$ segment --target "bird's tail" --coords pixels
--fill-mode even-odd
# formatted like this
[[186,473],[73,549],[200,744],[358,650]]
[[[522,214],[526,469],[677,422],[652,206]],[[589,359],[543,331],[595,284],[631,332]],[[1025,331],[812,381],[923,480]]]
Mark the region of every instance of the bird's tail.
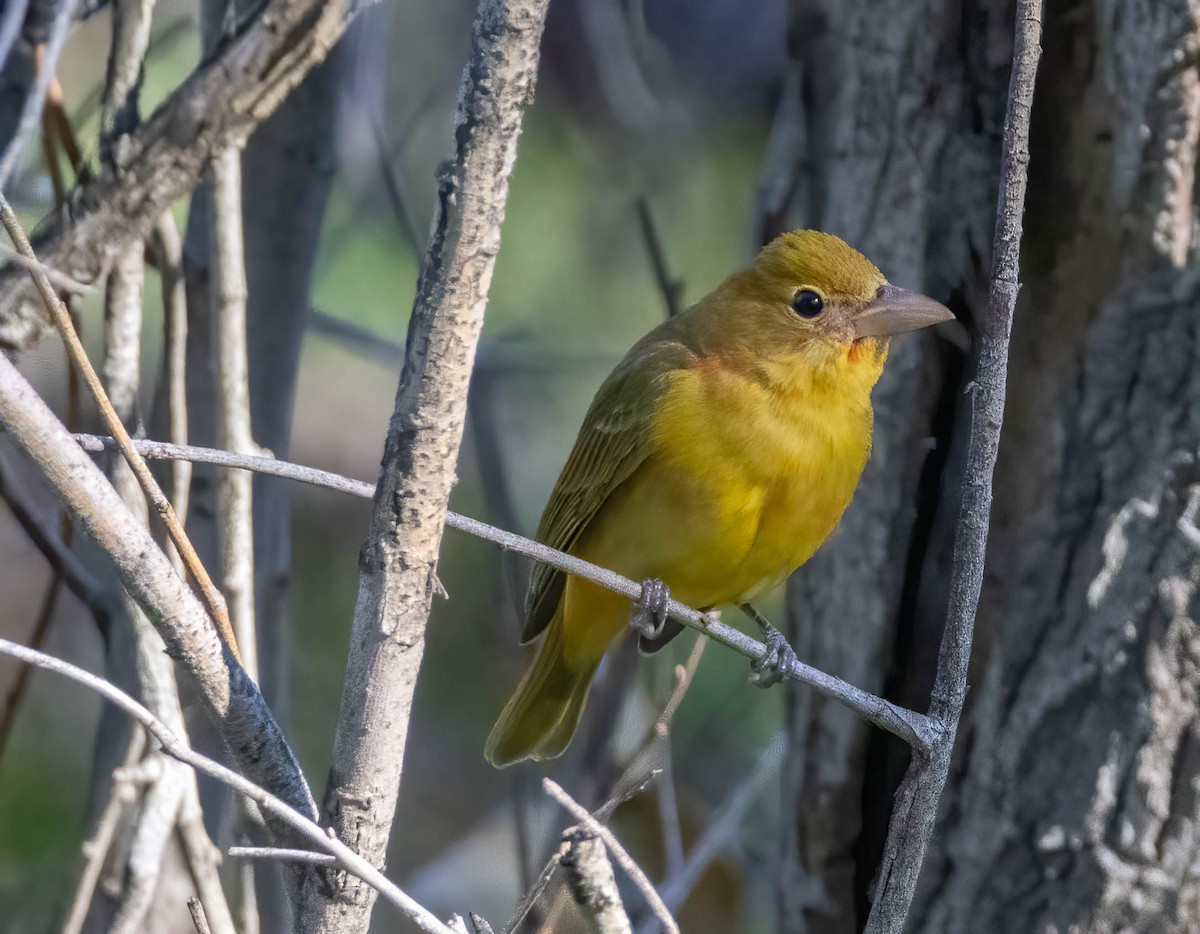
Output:
[[502,768],[526,759],[542,760],[556,758],[563,753],[571,740],[585,704],[591,680],[603,652],[592,662],[584,662],[581,667],[564,653],[564,627],[561,608],[546,629],[534,656],[528,664],[517,688],[500,715],[487,741],[485,755],[493,767]]

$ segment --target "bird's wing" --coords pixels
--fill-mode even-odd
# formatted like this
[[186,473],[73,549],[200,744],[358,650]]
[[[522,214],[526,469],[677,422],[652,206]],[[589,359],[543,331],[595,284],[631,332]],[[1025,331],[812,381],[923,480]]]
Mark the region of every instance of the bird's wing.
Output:
[[[675,329],[668,326],[657,329],[636,345],[600,387],[587,413],[573,449],[563,469],[541,519],[537,535],[538,540],[560,551],[569,551],[613,491],[636,471],[646,458],[651,448],[654,412],[672,371],[693,366],[697,356],[676,337]],[[555,614],[565,583],[564,573],[544,564],[534,563],[526,603],[526,622],[522,638],[527,643],[545,629]]]

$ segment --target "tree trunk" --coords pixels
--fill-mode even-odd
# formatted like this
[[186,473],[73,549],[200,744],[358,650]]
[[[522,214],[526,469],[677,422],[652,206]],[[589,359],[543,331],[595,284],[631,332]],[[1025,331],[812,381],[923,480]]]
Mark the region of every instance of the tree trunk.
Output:
[[[1200,372],[1195,179],[1200,117],[1200,10],[1184,0],[1166,0],[1149,8],[1118,0],[1100,5],[1049,3],[1036,97],[1022,279],[972,690],[953,772],[910,929],[917,931],[1188,930],[1196,917],[1195,840],[1198,824],[1200,651],[1196,625],[1200,539],[1195,520],[1200,498]],[[880,4],[796,4],[794,48],[808,107],[801,120],[810,177],[830,193],[822,204],[791,216],[854,235],[895,280],[924,287],[952,304],[967,324],[983,309],[980,269],[986,270],[1012,27],[1010,2],[932,2],[880,12]],[[877,393],[877,444],[870,471],[839,536],[797,576],[790,595],[800,656],[916,708],[925,709],[942,618],[965,424],[957,359],[943,348],[940,392],[908,357],[931,354],[929,345],[895,359]],[[853,931],[863,922],[892,796],[907,755],[886,737],[851,724],[800,689],[790,703],[793,743],[784,795],[790,826],[781,891],[784,930]],[[917,444],[922,432],[936,437],[939,450],[921,468]]]

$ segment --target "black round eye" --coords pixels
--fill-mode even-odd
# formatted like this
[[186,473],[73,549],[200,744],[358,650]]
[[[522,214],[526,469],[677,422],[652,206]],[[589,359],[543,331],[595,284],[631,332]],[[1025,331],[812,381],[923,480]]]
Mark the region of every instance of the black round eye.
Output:
[[793,297],[792,308],[799,316],[807,318],[814,318],[822,312],[824,305],[822,297],[816,292],[811,290],[801,290]]

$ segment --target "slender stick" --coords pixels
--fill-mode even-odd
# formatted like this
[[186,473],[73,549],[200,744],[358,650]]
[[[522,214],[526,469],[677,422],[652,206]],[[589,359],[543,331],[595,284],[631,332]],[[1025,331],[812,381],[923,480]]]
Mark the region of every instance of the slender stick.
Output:
[[[243,238],[241,152],[230,146],[215,158],[212,171],[212,259],[214,286],[209,292],[215,307],[219,439],[222,448],[244,454],[258,453],[251,434],[249,377],[246,329],[247,286]],[[218,488],[218,519],[221,547],[221,573],[223,588],[229,600],[231,621],[246,669],[252,678],[259,679],[255,618],[254,555],[251,473],[236,471],[222,472]]]
[[317,823],[261,787],[228,768],[196,752],[141,704],[106,680],[60,659],[0,638],[0,653],[63,676],[85,686],[128,714],[158,741],[165,754],[213,778],[254,802],[265,812],[269,812],[313,845],[336,857],[341,867],[370,885],[426,932],[445,934],[449,929],[370,864]]
[[192,897],[188,899],[187,906],[192,919],[196,934],[213,934],[208,922],[206,913],[201,900],[197,897]]
[[[171,505],[154,479],[145,462],[134,448],[129,435],[107,397],[98,375],[92,366],[74,328],[67,310],[40,268],[31,268],[30,273],[35,285],[100,411],[104,422],[134,474],[152,508],[166,527],[171,539],[200,590],[219,633],[235,657],[239,659],[236,640],[230,625],[223,598],[200,561]],[[19,252],[27,259],[36,262],[36,256],[7,199],[0,192],[0,218]]]
[[[161,280],[164,315],[163,353],[160,392],[165,388],[165,402],[168,413],[168,435],[174,444],[186,444],[188,439],[188,418],[186,396],[187,308],[182,263],[182,240],[174,217],[168,211],[159,221],[150,242]],[[170,500],[177,516],[186,521],[192,471],[191,461],[175,461],[172,475]]]
[[227,855],[232,858],[251,859],[264,859],[294,862],[310,863],[320,865],[337,865],[337,858],[329,853],[320,853],[309,850],[286,848],[237,846],[228,848]]
[[681,299],[684,287],[683,281],[673,276],[667,263],[665,252],[647,199],[642,197],[637,199],[636,206],[642,235],[659,290],[662,296],[668,319],[678,315],[682,309]]
[[1040,51],[1042,0],[1019,0],[1017,5],[1013,62],[1003,136],[1001,174],[994,241],[988,312],[980,326],[975,380],[969,395],[972,413],[964,487],[954,545],[947,618],[938,660],[929,716],[937,728],[937,739],[927,754],[915,754],[895,799],[872,909],[866,927],[867,934],[899,934],[904,930],[948,775],[957,728],[966,697],[968,668],[975,619],[983,578],[992,494],[992,481],[1003,419],[1010,332],[1019,288],[1020,249],[1029,157],[1030,116]]
[[610,830],[593,817],[588,811],[575,801],[553,780],[546,777],[543,781],[543,789],[589,831],[603,841],[612,857],[620,866],[637,888],[668,934],[679,934],[678,926],[659,894],[641,868],[632,858]]
[[[804,684],[843,704],[877,726],[900,737],[916,749],[927,750],[935,735],[925,716],[899,706],[797,660],[784,671],[784,677]],[[267,457],[239,455],[208,448],[173,445],[158,441],[134,440],[133,446],[150,459],[187,459],[191,461],[256,471],[334,490],[362,498],[373,498],[376,490],[371,484],[329,472]],[[535,541],[448,510],[445,520],[447,525],[592,582],[636,601],[641,595],[641,584],[621,575]],[[754,661],[762,658],[768,652],[765,644],[720,621],[715,613],[704,613],[670,599],[666,615]],[[77,440],[86,451],[99,452],[114,446],[114,439],[78,433]]]

